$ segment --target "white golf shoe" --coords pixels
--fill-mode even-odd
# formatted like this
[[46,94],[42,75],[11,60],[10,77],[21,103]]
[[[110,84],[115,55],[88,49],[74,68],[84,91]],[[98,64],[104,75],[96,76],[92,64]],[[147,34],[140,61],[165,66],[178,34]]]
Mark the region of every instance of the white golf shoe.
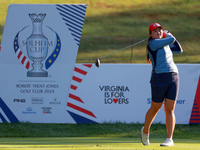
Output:
[[141,130],[141,141],[144,146],[150,145],[149,138],[149,134],[147,135],[143,133],[144,125]]
[[160,144],[160,146],[168,146],[173,147],[174,145],[174,143],[172,139],[168,139],[168,137],[165,142]]

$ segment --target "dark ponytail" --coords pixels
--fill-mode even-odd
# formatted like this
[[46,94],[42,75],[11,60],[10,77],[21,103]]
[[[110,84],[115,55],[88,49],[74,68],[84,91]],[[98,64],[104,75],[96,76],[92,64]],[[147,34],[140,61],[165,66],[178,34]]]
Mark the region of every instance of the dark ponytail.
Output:
[[149,56],[148,47],[149,41],[153,38],[150,36],[148,40],[146,51],[146,58],[147,62],[151,64],[151,61]]

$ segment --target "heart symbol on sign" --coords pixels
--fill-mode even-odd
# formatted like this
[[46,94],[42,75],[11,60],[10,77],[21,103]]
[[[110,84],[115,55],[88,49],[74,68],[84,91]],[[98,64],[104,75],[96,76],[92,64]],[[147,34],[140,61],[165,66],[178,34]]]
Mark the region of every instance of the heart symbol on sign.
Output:
[[118,99],[113,99],[113,102],[116,104],[118,101]]

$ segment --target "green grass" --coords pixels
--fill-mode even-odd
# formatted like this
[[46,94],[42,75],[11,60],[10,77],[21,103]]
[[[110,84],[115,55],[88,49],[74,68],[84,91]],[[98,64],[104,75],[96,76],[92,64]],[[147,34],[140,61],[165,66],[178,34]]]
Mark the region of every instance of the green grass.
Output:
[[151,145],[147,147],[143,146],[140,141],[140,130],[143,124],[130,124],[120,123],[115,123],[91,124],[44,124],[22,123],[0,123],[0,149],[13,150],[31,150],[40,149],[44,150],[63,149],[102,149],[119,150],[117,149],[126,150],[124,149],[141,150],[145,149],[148,150],[163,150],[161,149],[170,150],[175,150],[179,149],[184,150],[195,150],[199,149],[200,145],[200,125],[176,125],[174,133],[174,137],[175,147],[172,148],[160,147],[160,143],[164,142],[166,137],[166,130],[165,125],[161,124],[152,124],[150,134],[150,139]]
[[[1,41],[8,5],[10,3],[64,3],[68,4],[73,3],[86,3],[88,7],[87,8],[86,16],[83,28],[82,36],[76,63],[93,63],[96,58],[104,56],[112,52],[144,39],[148,38],[148,26],[154,22],[158,22],[171,32],[178,39],[182,46],[184,53],[180,55],[175,55],[174,59],[176,63],[200,63],[200,46],[199,42],[200,36],[200,0],[159,0],[161,1],[153,0],[78,0],[8,0],[6,1],[0,0],[0,41]],[[131,63],[131,58],[133,63],[146,63],[145,54],[146,56],[146,41],[145,43],[138,45],[133,48],[133,59],[131,56],[131,50],[130,48],[106,58],[102,60],[102,63]]]
[[[139,138],[140,136],[140,130],[142,126],[142,124],[136,124],[114,123],[92,124],[44,124],[22,123],[1,123],[0,126],[0,137],[124,137]],[[200,125],[176,125],[176,128],[174,132],[174,137],[177,138],[186,138],[199,139],[200,141]],[[165,125],[161,124],[153,124],[151,128],[151,137],[158,138],[162,138],[166,136],[166,130]]]
[[156,138],[152,138],[150,142],[151,142],[150,146],[143,146],[141,143],[139,138],[122,138],[116,137],[118,138],[94,137],[77,137],[73,138],[65,137],[63,138],[57,137],[53,138],[0,138],[0,149],[13,150],[27,150],[40,149],[44,150],[73,149],[80,149],[85,150],[89,149],[102,150],[143,150],[193,150],[199,150],[200,144],[198,140],[179,139],[175,139],[174,141],[176,146],[172,147],[159,147],[160,143],[162,143],[164,139]]

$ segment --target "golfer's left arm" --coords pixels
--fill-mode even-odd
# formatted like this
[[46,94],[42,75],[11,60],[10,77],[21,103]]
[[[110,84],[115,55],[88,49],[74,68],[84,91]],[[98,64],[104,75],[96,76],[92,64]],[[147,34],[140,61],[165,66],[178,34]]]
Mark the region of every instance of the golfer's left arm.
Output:
[[176,39],[174,43],[170,45],[170,48],[173,53],[178,53],[176,54],[181,53],[183,52],[183,50],[180,44]]

